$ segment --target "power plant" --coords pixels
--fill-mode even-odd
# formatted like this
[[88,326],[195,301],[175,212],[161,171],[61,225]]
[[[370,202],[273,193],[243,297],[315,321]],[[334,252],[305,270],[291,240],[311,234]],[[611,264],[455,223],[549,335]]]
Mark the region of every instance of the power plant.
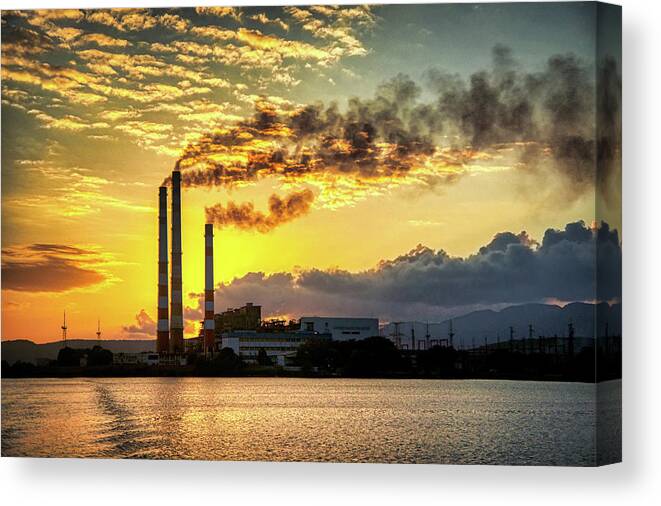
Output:
[[[163,366],[185,365],[189,355],[201,355],[209,359],[227,347],[245,362],[269,361],[280,366],[290,366],[299,346],[310,338],[320,338],[335,341],[361,340],[380,335],[392,341],[396,348],[406,353],[415,353],[436,347],[453,349],[456,334],[452,318],[447,322],[447,337],[441,337],[440,328],[433,332],[428,322],[425,327],[425,339],[417,338],[416,322],[391,322],[392,330],[380,332],[378,318],[303,316],[297,321],[261,320],[261,306],[248,303],[242,308],[230,308],[215,315],[214,287],[214,224],[206,223],[204,227],[204,290],[203,319],[198,337],[184,339],[182,259],[181,171],[174,169],[171,178],[171,221],[170,258],[168,259],[168,187],[159,187],[158,237],[158,307],[156,358],[148,359]],[[510,353],[521,351],[525,354],[534,352],[532,323],[528,327],[528,339],[515,341],[515,330],[511,325],[509,343],[503,343]],[[502,348],[498,337],[498,347],[485,342],[484,347],[476,347],[474,337],[468,353],[474,355],[482,349],[483,354]],[[574,327],[569,323],[568,355],[574,357]],[[548,340],[541,337],[534,343],[540,354],[548,353]],[[63,341],[66,341],[66,322],[62,325]],[[402,333],[402,326],[407,326],[407,331]],[[410,333],[410,342],[406,337]],[[463,340],[460,346],[463,352]]]

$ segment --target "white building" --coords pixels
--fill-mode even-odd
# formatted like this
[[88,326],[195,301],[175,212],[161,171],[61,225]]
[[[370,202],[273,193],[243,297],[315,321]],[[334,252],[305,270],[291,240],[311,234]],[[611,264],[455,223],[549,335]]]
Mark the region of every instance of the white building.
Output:
[[379,336],[379,321],[375,318],[352,318],[330,317],[315,317],[303,317],[300,319],[301,331],[306,332],[312,332],[322,334],[330,334],[333,340],[341,341],[354,340],[359,340],[375,336]]
[[238,357],[247,362],[256,362],[260,350],[264,350],[266,354],[271,360],[274,365],[284,366],[287,365],[289,360],[295,357],[298,348],[303,342],[312,337],[323,337],[307,332],[271,332],[249,331],[236,331],[228,333],[223,333],[221,340],[221,348],[231,348]]

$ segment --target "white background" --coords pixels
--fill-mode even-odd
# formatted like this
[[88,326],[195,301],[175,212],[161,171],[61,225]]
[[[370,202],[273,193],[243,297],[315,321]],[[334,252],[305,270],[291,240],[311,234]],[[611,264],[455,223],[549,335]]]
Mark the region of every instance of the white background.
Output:
[[[503,504],[568,505],[598,502],[602,505],[661,504],[660,432],[661,308],[659,296],[660,204],[659,184],[661,137],[659,125],[661,82],[661,12],[656,1],[623,0],[624,159],[624,326],[625,344],[624,367],[624,463],[603,468],[540,468],[410,465],[184,462],[36,459],[0,458],[0,500],[6,504],[147,504],[230,504],[234,503],[287,504],[341,504],[350,503],[387,504],[441,503],[498,505]],[[181,6],[227,4],[227,0],[148,1],[0,0],[1,9],[56,7]],[[284,2],[261,0],[247,1],[235,0],[232,5],[278,5]]]

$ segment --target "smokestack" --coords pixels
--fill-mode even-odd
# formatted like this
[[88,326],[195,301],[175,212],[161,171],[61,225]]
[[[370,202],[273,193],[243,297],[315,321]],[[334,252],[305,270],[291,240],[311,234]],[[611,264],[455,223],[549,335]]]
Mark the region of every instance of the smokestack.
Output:
[[157,335],[157,353],[167,353],[169,350],[169,324],[168,301],[168,247],[167,224],[167,188],[163,186],[159,188],[159,234],[158,238],[159,244],[158,276]]
[[215,333],[214,308],[214,286],[213,263],[213,224],[205,224],[205,294],[204,333],[204,346],[205,352],[210,353],[213,351]]
[[172,172],[172,217],[171,262],[171,294],[170,311],[171,315],[170,326],[170,353],[183,353],[183,332],[184,326],[183,322],[182,279],[181,223],[181,175],[180,171],[176,170]]

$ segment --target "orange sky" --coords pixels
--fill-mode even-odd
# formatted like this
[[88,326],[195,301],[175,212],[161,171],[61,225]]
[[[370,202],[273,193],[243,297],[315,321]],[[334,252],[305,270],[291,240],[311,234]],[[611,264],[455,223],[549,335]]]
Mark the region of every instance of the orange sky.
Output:
[[[266,103],[286,117],[306,103],[338,99],[341,109],[350,96],[372,94],[380,82],[408,69],[406,45],[387,70],[378,61],[385,35],[381,31],[391,16],[366,7],[320,8],[91,11],[40,11],[3,14],[2,93],[2,244],[3,248],[2,339],[28,338],[41,343],[59,339],[62,313],[66,309],[70,338],[93,338],[99,317],[104,338],[149,338],[149,318],[155,318],[157,274],[157,189],[187,145],[215,128],[226,128],[252,116],[256,103]],[[516,145],[487,150],[460,163],[441,162],[437,155],[415,161],[404,177],[363,179],[337,174],[315,174],[291,181],[272,174],[239,186],[183,189],[183,280],[185,293],[203,291],[203,238],[206,207],[229,201],[253,202],[256,210],[266,212],[269,195],[285,196],[296,190],[309,189],[315,196],[310,211],[267,232],[229,227],[215,231],[215,281],[227,283],[249,272],[295,272],[298,268],[365,270],[422,244],[458,256],[470,255],[500,231],[526,232],[539,240],[548,227],[561,228],[570,221],[595,219],[594,192],[567,195],[566,183],[544,163],[538,172],[522,169]],[[246,154],[235,149],[224,152],[216,159],[226,163]],[[429,176],[453,176],[438,185],[428,184]],[[186,335],[197,333],[197,321],[190,319]],[[197,299],[185,296],[184,304],[196,309]],[[225,308],[224,300],[216,300],[216,310]],[[619,227],[617,212],[610,221]]]

